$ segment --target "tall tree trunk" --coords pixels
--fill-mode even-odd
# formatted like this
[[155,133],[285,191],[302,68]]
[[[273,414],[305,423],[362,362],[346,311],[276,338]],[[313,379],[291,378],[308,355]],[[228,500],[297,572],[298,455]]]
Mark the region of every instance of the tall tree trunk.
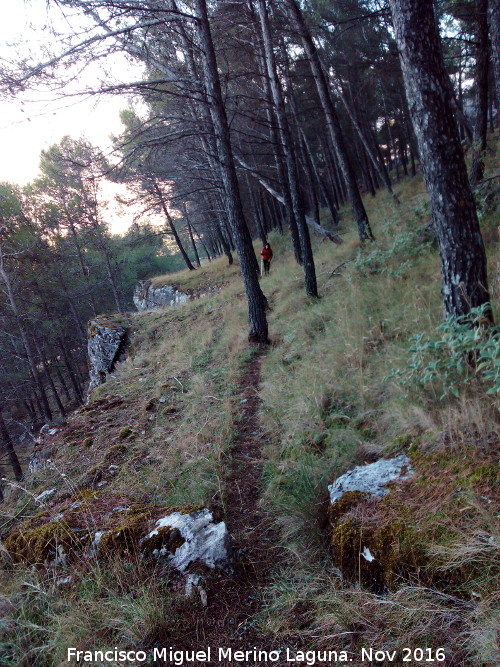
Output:
[[[499,2],[489,1],[489,28],[491,43],[492,60],[494,73],[495,89],[495,94],[497,105],[497,112],[500,112],[500,6]],[[497,115],[497,126],[500,126],[500,117]]]
[[338,117],[332,100],[328,83],[318,53],[299,6],[296,0],[285,0],[285,5],[299,32],[311,69],[314,78],[332,142],[336,152],[347,189],[360,240],[374,239],[369,223],[368,217],[360,194],[354,171],[348,156]]
[[305,219],[304,205],[300,190],[297,163],[289,124],[286,116],[282,90],[278,79],[271,35],[266,0],[257,0],[258,11],[262,35],[267,73],[268,75],[277,119],[281,142],[285,155],[285,159],[295,221],[299,236],[304,273],[306,293],[310,296],[318,297],[316,274],[309,232]]
[[[243,167],[248,170],[253,177],[261,183],[261,184],[273,198],[283,204],[284,202],[284,197],[274,189],[269,181],[249,166],[242,158],[235,156],[238,163]],[[306,223],[311,229],[319,235],[330,240],[336,244],[340,244],[343,242],[341,237],[338,235],[317,224],[315,220],[308,216],[305,216]]]
[[82,276],[85,282],[87,288],[87,292],[92,312],[95,317],[97,314],[97,308],[92,288],[89,279],[89,271],[84,260],[77,232],[71,214],[67,209],[66,201],[64,198],[63,201],[66,212],[68,229],[70,230],[74,245],[76,250]]
[[292,196],[290,190],[290,185],[287,178],[277,120],[274,106],[270,79],[267,74],[266,59],[266,52],[261,30],[260,32],[256,26],[255,31],[261,52],[260,63],[262,72],[262,76],[266,99],[266,114],[269,126],[271,145],[273,148],[274,156],[278,177],[283,195],[283,203],[286,223],[290,230],[295,259],[299,265],[303,265],[303,260],[300,239],[293,208]]
[[346,149],[339,120],[333,103],[328,84],[318,53],[299,6],[296,0],[285,0],[285,4],[299,32],[311,69],[316,85],[330,135],[331,140],[336,152],[342,172],[356,223],[360,240],[374,239],[368,218],[358,186],[352,165]]
[[87,339],[84,325],[74,303],[74,300],[67,290],[65,281],[64,277],[61,272],[57,262],[55,262],[56,266],[55,269],[58,282],[62,292],[65,297],[72,315],[77,329],[83,342],[86,342]]
[[70,403],[72,399],[67,385],[59,365],[56,360],[54,368],[61,387],[66,397],[68,403]]
[[256,260],[252,242],[244,217],[236,171],[234,163],[228,123],[222,95],[215,53],[207,11],[206,0],[193,0],[197,17],[196,27],[200,45],[206,91],[217,141],[217,149],[225,190],[229,220],[235,243],[248,302],[249,316],[249,341],[267,343],[269,339],[266,312],[267,301],[261,289],[255,267]]
[[75,396],[79,403],[83,403],[83,394],[81,386],[76,377],[70,360],[68,352],[64,343],[58,335],[57,339],[58,343],[63,355],[64,360],[70,379],[74,392]]
[[19,331],[32,377],[35,383],[38,387],[42,396],[44,416],[50,421],[52,420],[52,415],[40,377],[32,350],[24,324],[19,312],[12,288],[11,282],[8,274],[5,268],[3,250],[0,242],[0,276],[5,286],[5,291]]
[[380,180],[391,195],[396,203],[400,203],[392,188],[392,185],[387,171],[381,169],[379,164],[366,138],[354,113],[350,108],[348,103],[339,87],[337,87],[337,93],[341,100],[351,121],[368,156],[371,161],[376,172]]
[[445,67],[432,0],[390,0],[396,38],[399,49],[408,103],[418,143],[424,177],[429,194],[435,229],[439,245],[445,310],[450,316],[464,316],[473,308],[489,302],[485,253],[474,202],[467,175],[466,166],[451,102],[451,83]]
[[315,178],[325,202],[330,212],[334,226],[338,226],[340,221],[338,212],[335,206],[334,198],[329,190],[325,185],[318,171],[315,159],[309,142],[303,129],[301,127],[301,133],[305,150]]
[[173,220],[168,210],[168,209],[162,192],[155,179],[153,187],[163,211],[167,219],[168,223],[180,252],[187,267],[190,271],[195,269],[189,257],[186,252],[184,247],[175,227]]
[[[335,152],[328,137],[325,137],[322,143],[325,159],[326,169],[330,183],[330,188],[334,196],[336,208],[339,211],[341,207],[346,201],[345,192],[345,185],[343,180],[339,176],[339,172]],[[340,221],[340,211],[339,213],[339,223]]]
[[210,263],[212,260],[212,258],[207,246],[204,242],[202,237],[200,235],[192,222],[190,222],[190,226],[191,226],[196,236],[200,242],[202,246],[208,260]]
[[44,353],[41,349],[37,340],[35,336],[32,336],[39,359],[40,358],[44,372],[59,410],[62,416],[66,417],[66,412],[63,404],[60,398],[56,387],[51,374],[49,364],[46,357]]
[[185,218],[188,231],[196,261],[198,267],[201,267],[201,263],[197,247],[194,238],[193,231],[190,220],[186,204],[183,204],[183,213]]
[[488,97],[488,63],[489,59],[488,38],[488,0],[475,0],[476,41],[477,45],[476,56],[476,77],[475,116],[470,179],[473,186],[477,184],[484,176],[484,165],[483,156],[487,146]]
[[4,420],[1,410],[0,411],[0,435],[9,458],[15,478],[18,482],[22,479],[23,475],[22,469],[11,438]]

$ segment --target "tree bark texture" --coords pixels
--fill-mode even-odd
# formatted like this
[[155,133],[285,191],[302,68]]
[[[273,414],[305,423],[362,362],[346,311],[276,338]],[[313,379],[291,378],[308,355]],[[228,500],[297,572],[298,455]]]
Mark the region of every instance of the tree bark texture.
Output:
[[489,302],[485,252],[456,123],[452,110],[451,85],[444,63],[432,0],[390,0],[396,38],[399,49],[408,103],[418,143],[424,177],[430,200],[435,229],[440,253],[444,304],[447,315],[464,316],[473,308]]
[[488,0],[475,0],[476,39],[476,75],[475,116],[470,180],[474,187],[484,176],[484,163],[483,156],[487,146],[488,95],[488,63],[489,59],[488,30]]
[[269,80],[278,123],[278,127],[282,146],[285,154],[288,181],[292,200],[293,213],[299,236],[304,273],[306,293],[310,296],[318,297],[315,268],[309,233],[306,223],[303,202],[300,190],[297,164],[290,127],[286,115],[283,96],[277,73],[269,22],[266,0],[257,0],[258,11],[262,35],[267,73]]
[[332,144],[335,148],[353,212],[359,235],[361,241],[374,238],[369,224],[368,217],[359,190],[353,168],[348,156],[340,124],[331,96],[328,83],[318,53],[299,6],[296,0],[285,0],[285,4],[301,38],[311,69],[326,120]]
[[22,469],[13,444],[2,414],[0,410],[0,435],[2,440],[13,470],[15,478],[18,481],[22,479],[23,475]]
[[267,301],[261,289],[255,267],[255,255],[251,238],[244,216],[236,170],[234,163],[228,123],[223,100],[214,47],[207,12],[206,0],[195,0],[194,4],[197,17],[197,32],[200,44],[205,86],[217,142],[217,149],[224,185],[229,222],[235,243],[248,302],[250,328],[249,333],[249,340],[253,342],[268,343],[268,328],[266,314]]
[[[494,74],[497,109],[500,107],[500,3],[494,1],[490,1],[489,6],[489,31],[490,35],[492,59]],[[500,119],[497,118],[497,125],[500,125]]]

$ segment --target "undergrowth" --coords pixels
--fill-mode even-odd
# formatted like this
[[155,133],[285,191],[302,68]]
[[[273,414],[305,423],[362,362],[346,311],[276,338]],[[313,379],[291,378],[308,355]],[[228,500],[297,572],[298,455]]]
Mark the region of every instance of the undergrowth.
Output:
[[[449,666],[492,667],[497,664],[498,591],[497,467],[500,432],[498,389],[498,335],[442,322],[439,260],[429,227],[429,217],[420,177],[402,182],[396,188],[402,203],[399,207],[383,192],[365,202],[378,241],[361,249],[345,210],[342,246],[313,240],[320,298],[314,301],[304,295],[302,269],[293,262],[289,239],[274,232],[270,239],[275,255],[270,275],[261,281],[270,304],[269,320],[272,344],[262,362],[261,423],[264,462],[261,503],[287,554],[273,573],[258,621],[262,628],[277,635],[282,643],[357,652],[367,646],[400,651],[402,647],[445,647]],[[134,502],[169,506],[206,505],[224,516],[224,468],[237,427],[239,373],[250,355],[246,338],[247,313],[239,271],[221,259],[198,270],[154,279],[154,285],[170,284],[197,292],[210,287],[211,295],[169,310],[132,315],[128,358],[118,365],[110,380],[95,391],[90,405],[78,410],[58,432],[50,465],[11,490],[2,509],[3,536],[23,522],[36,522],[85,488],[107,499],[131,498]],[[49,569],[13,569],[7,558],[2,580],[1,665],[62,665],[66,647],[169,645],[187,637],[198,602],[185,601],[167,569],[147,568],[135,558],[122,556],[114,563],[77,564],[68,574]],[[421,557],[420,570],[401,566],[399,579],[389,581],[383,594],[368,590],[355,563],[349,576],[331,548],[327,485],[351,467],[404,451],[410,456],[419,476],[389,502],[352,508],[345,518],[393,535],[383,555],[388,563],[402,544],[393,522],[404,520],[406,546]],[[481,210],[481,223],[488,250],[493,310],[498,309],[496,212],[489,193]],[[36,501],[37,493],[56,488],[49,501]],[[88,520],[98,526],[100,517],[93,514]]]

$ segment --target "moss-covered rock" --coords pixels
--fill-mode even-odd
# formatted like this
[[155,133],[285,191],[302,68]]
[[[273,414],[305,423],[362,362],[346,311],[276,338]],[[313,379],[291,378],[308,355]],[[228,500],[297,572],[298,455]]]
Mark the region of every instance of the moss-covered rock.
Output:
[[124,351],[126,343],[127,331],[122,322],[103,315],[90,321],[88,327],[88,353],[90,368],[90,382],[88,392],[89,398],[93,389],[106,381],[107,376],[113,369],[117,361],[121,356]]
[[81,552],[90,541],[90,535],[88,530],[71,528],[64,519],[43,524],[33,529],[16,531],[8,536],[4,544],[14,562],[35,565],[65,562],[68,557],[72,557],[77,552]]
[[[393,590],[404,583],[412,583],[453,592],[460,596],[467,595],[467,588],[475,592],[483,590],[482,574],[484,567],[479,558],[480,544],[476,541],[468,556],[466,551],[455,552],[456,544],[463,544],[470,525],[477,525],[481,510],[476,496],[485,487],[492,488],[498,473],[498,467],[490,453],[485,453],[483,459],[464,449],[452,455],[448,452],[427,450],[414,446],[410,455],[416,475],[392,486],[391,491],[379,499],[357,491],[349,491],[329,506],[328,515],[331,531],[331,545],[334,558],[348,580],[357,582],[378,593]],[[500,569],[489,557],[489,570]],[[486,533],[482,539],[485,544],[483,551],[486,555],[487,537]],[[493,502],[488,497],[484,502]]]
[[[141,540],[149,533],[157,519],[173,514],[191,514],[201,510],[201,506],[189,505],[176,508],[134,503],[125,498],[108,497],[91,489],[83,489],[64,502],[42,511],[22,524],[18,529],[7,536],[4,544],[14,562],[35,565],[68,563],[83,553],[88,554],[89,547],[93,554],[106,557],[139,552]],[[161,527],[141,550],[149,555],[155,550],[164,549],[165,553],[172,553],[186,541],[175,527]],[[95,540],[96,533],[100,538]]]

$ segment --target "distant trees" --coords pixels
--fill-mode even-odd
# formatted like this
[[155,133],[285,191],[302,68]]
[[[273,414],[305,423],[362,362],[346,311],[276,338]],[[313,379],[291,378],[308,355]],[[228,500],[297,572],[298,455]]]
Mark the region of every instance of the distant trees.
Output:
[[[8,380],[1,383],[7,405],[21,397],[27,413],[39,420],[63,412],[69,400],[82,400],[81,363],[87,317],[100,311],[127,309],[134,280],[184,265],[193,271],[203,259],[225,254],[230,264],[237,253],[248,302],[250,340],[268,341],[267,302],[259,281],[253,239],[265,241],[271,230],[289,230],[295,260],[304,267],[304,290],[314,298],[318,293],[310,232],[340,243],[338,231],[346,205],[350,208],[361,242],[374,237],[361,195],[385,188],[392,194],[400,178],[416,174],[419,161],[429,190],[441,256],[446,312],[461,315],[488,299],[484,253],[460,141],[474,135],[472,180],[481,180],[486,123],[494,121],[494,76],[498,87],[499,15],[497,4],[483,0],[435,3],[440,15],[435,18],[432,1],[391,0],[396,40],[387,3],[373,1],[223,0],[148,0],[124,3],[113,0],[58,0],[57,4],[75,24],[58,42],[60,52],[49,54],[45,63],[21,64],[17,70],[3,65],[0,82],[9,93],[34,82],[61,87],[61,65],[83,64],[121,52],[142,65],[143,75],[129,82],[102,81],[92,93],[129,92],[141,98],[141,106],[122,112],[123,131],[114,139],[118,164],[111,164],[85,140],[66,138],[43,153],[40,178],[23,191],[6,190],[3,201],[3,294],[0,298],[0,315],[7,321],[0,334],[0,353],[7,360]],[[99,199],[98,182],[103,176],[129,186],[130,198],[146,218],[149,212],[163,214],[166,224],[160,229],[134,224],[124,239],[111,237]],[[179,249],[175,259],[167,255],[171,243]],[[447,29],[443,36],[438,33],[439,20]],[[474,114],[466,107],[476,97]],[[488,73],[489,50],[494,68]],[[446,69],[440,51],[446,47]]]
[[201,50],[201,63],[204,79],[204,86],[214,130],[217,155],[224,192],[227,217],[237,251],[248,301],[250,331],[249,338],[252,342],[268,343],[268,328],[266,314],[267,301],[259,285],[256,262],[250,233],[246,224],[233,154],[229,127],[222,92],[210,25],[205,0],[195,0],[196,16],[196,28]]
[[124,237],[113,237],[102,222],[98,227],[91,213],[96,199],[86,200],[81,183],[62,162],[57,163],[57,177],[51,157],[59,154],[60,146],[53,146],[45,155],[43,177],[23,188],[0,182],[0,448],[9,458],[16,478],[22,475],[14,447],[20,437],[30,437],[31,429],[65,416],[68,411],[83,402],[87,372],[86,354],[87,322],[94,313],[116,310],[116,302],[104,256],[105,252],[112,270],[116,288],[128,309],[132,308],[132,292],[138,280],[180,268],[182,262],[170,255],[161,233],[154,227],[131,228]]
[[304,50],[308,58],[312,73],[326,121],[330,140],[335,149],[340,168],[351,205],[361,241],[373,238],[365,208],[361,198],[355,172],[352,165],[346,149],[345,140],[333,102],[329,82],[312,37],[308,29],[298,3],[296,0],[285,0],[285,4],[301,38]]

